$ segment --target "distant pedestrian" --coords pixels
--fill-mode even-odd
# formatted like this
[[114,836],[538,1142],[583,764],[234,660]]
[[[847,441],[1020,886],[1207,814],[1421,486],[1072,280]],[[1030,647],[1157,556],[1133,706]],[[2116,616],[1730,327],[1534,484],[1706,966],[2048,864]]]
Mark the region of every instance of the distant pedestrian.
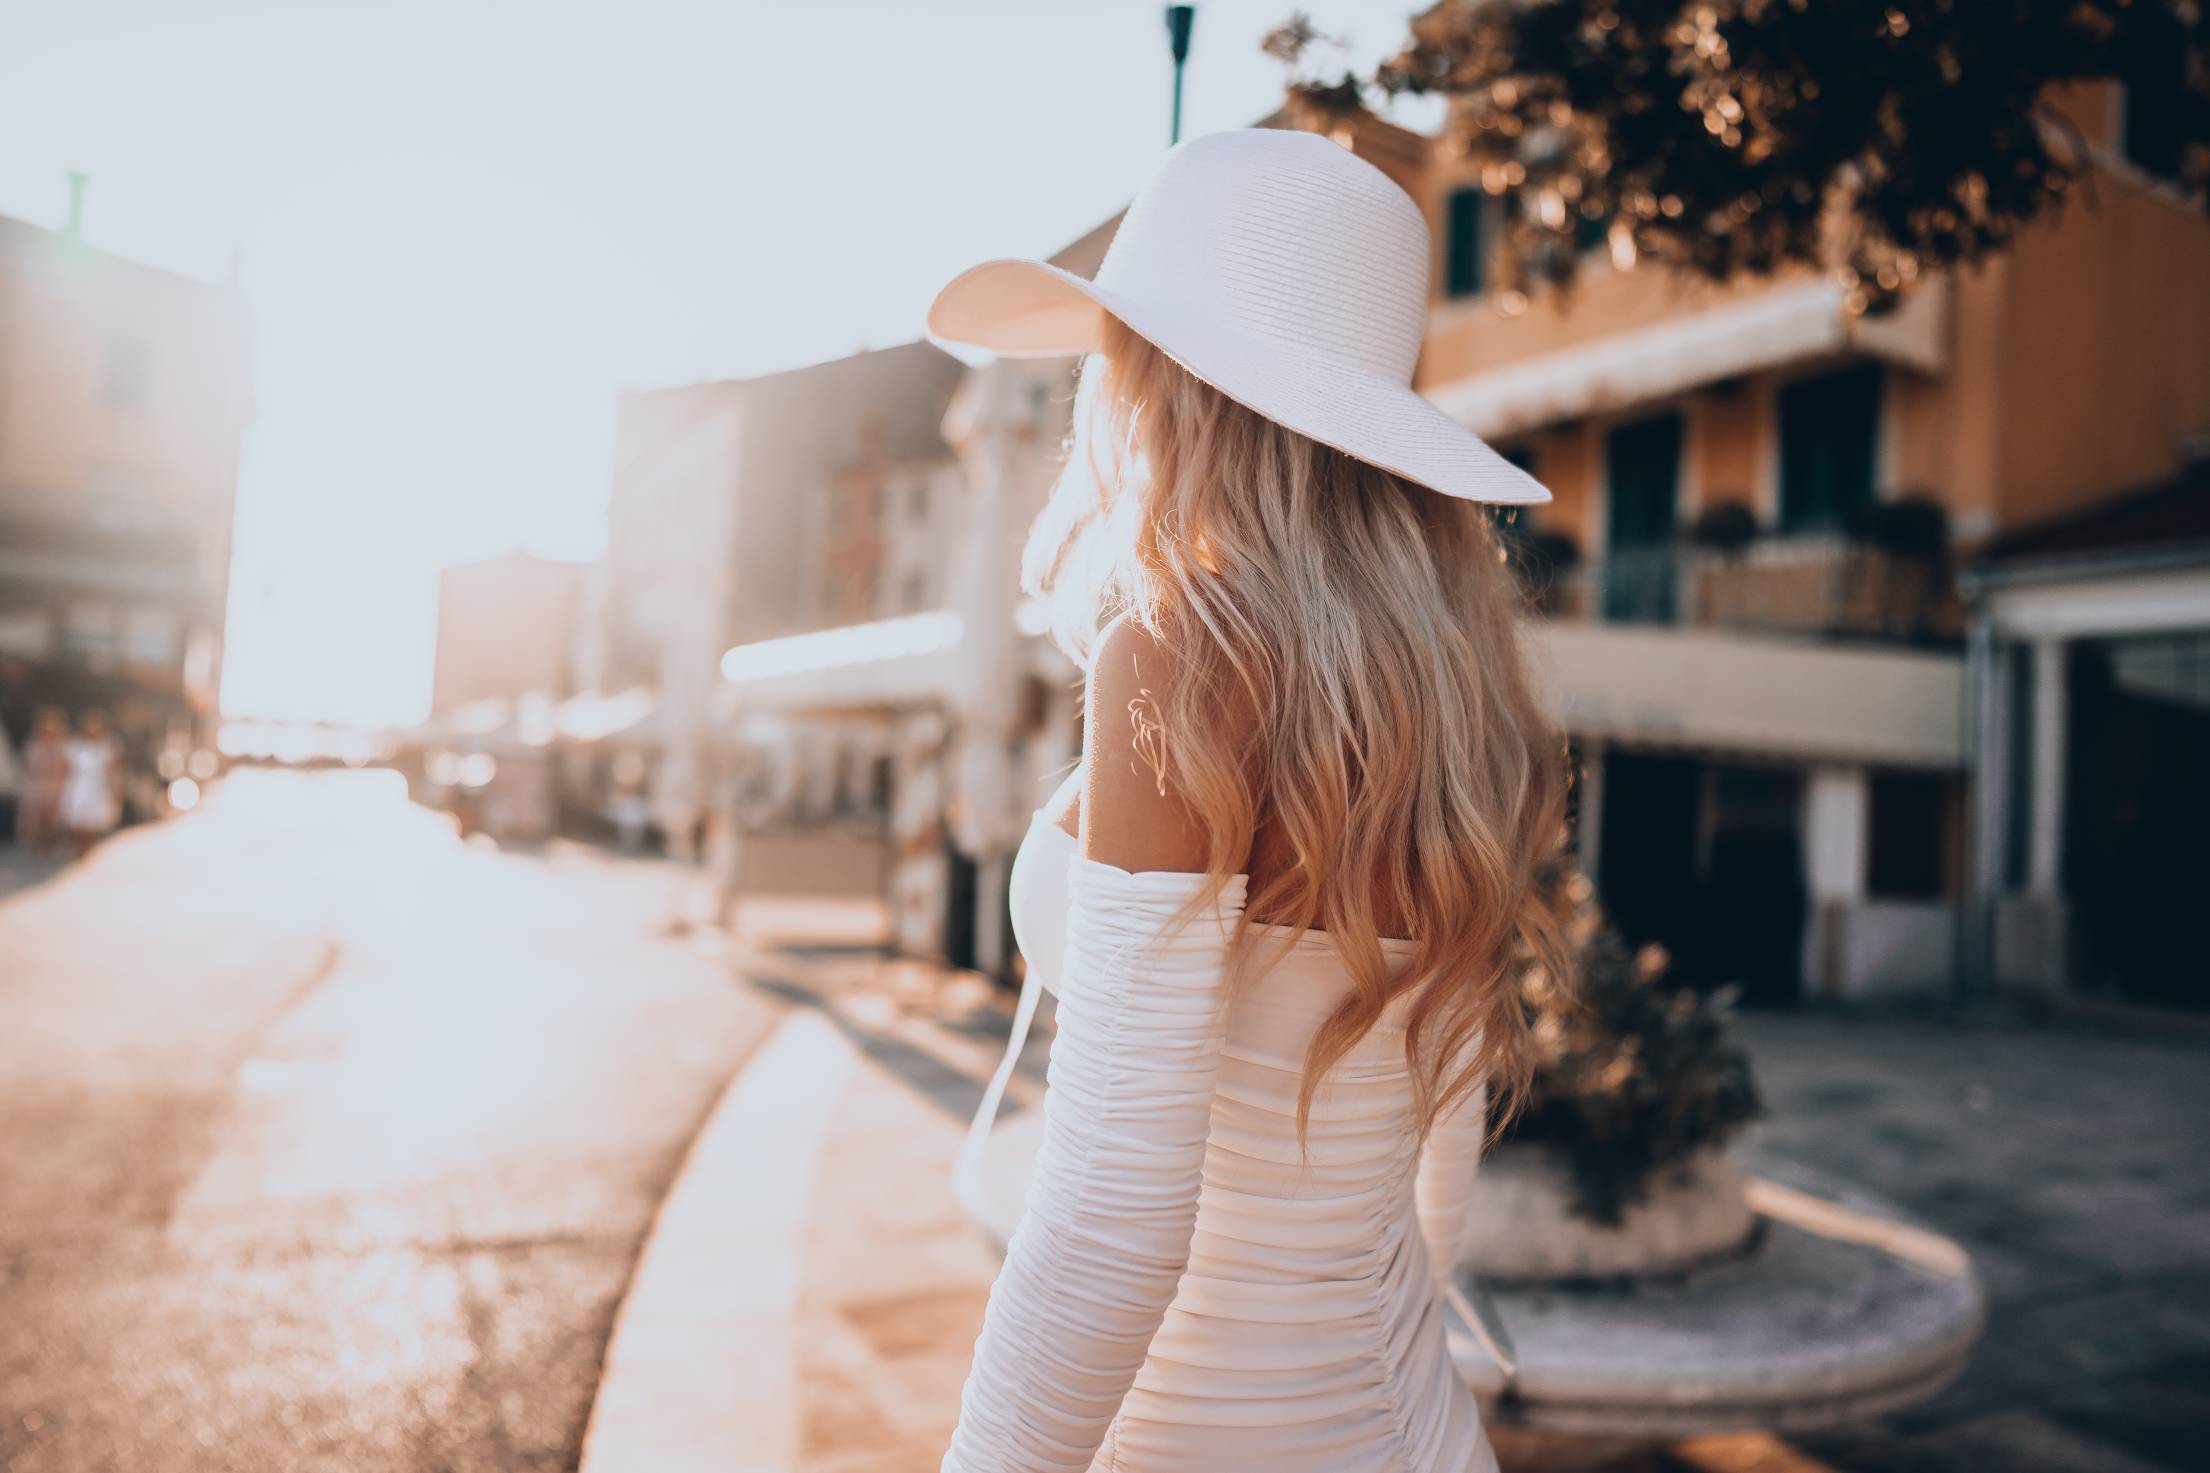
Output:
[[17,829],[23,845],[34,853],[47,853],[61,837],[60,802],[69,768],[67,720],[61,711],[49,707],[38,714],[23,753],[23,779]]
[[12,741],[7,734],[4,723],[0,723],[0,842],[13,837],[17,833],[24,775]]
[[121,779],[119,753],[104,712],[88,712],[80,723],[78,733],[65,745],[67,768],[60,795],[59,810],[60,827],[80,856],[117,827],[120,820]]

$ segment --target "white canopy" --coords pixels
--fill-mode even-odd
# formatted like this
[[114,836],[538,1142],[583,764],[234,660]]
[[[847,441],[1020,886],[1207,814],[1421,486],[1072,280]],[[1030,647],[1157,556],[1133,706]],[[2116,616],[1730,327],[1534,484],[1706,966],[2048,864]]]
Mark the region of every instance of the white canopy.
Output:
[[1486,439],[1504,438],[1593,413],[1626,409],[1737,376],[1852,351],[1925,372],[1938,370],[1945,360],[1941,328],[1947,309],[1947,281],[1938,280],[1920,287],[1893,312],[1874,318],[1847,312],[1842,291],[1827,280],[1778,287],[1734,302],[1511,363],[1426,390],[1430,400]]
[[954,694],[963,622],[955,612],[934,611],[738,645],[724,653],[721,672],[747,710],[845,707],[875,707],[929,701],[949,701]]
[[1954,770],[1965,763],[1964,660],[1954,653],[1873,647],[1851,648],[1712,630],[1538,620],[1530,641],[1553,709],[1569,730],[1580,736],[1676,750],[1738,753],[1802,761],[1831,761]]

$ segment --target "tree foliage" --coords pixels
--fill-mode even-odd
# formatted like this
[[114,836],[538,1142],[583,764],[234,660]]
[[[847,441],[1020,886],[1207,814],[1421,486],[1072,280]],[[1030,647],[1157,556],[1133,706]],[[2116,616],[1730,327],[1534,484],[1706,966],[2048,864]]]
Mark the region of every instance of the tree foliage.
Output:
[[1450,101],[1449,143],[1464,152],[1484,190],[1513,201],[1495,261],[1501,287],[1518,292],[1570,280],[1587,244],[1600,235],[1621,266],[1648,257],[1717,278],[1807,263],[1843,274],[1859,307],[1881,304],[1927,273],[1985,258],[2079,187],[2091,162],[2087,144],[2051,104],[2063,85],[2116,78],[2134,89],[2129,122],[2155,131],[2182,186],[2199,191],[2210,168],[2210,25],[2199,0],[1446,0],[1413,19],[1408,43],[1370,78],[1311,70],[1320,36],[1301,15],[1271,34],[1266,49],[1302,73],[1291,89],[1293,106],[1324,117],[1354,111],[1380,96],[1433,95]]

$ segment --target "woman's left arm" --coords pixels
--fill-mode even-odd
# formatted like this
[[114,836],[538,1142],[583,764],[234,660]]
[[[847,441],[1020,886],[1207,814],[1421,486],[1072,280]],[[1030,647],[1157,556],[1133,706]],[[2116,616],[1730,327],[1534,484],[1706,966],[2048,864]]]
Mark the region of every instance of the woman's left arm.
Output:
[[1070,861],[1067,928],[1041,1143],[1021,1220],[991,1294],[944,1473],[1081,1473],[1089,1468],[1138,1371],[1188,1260],[1222,1042],[1228,946],[1243,900],[1245,877],[1233,875],[1220,895],[1203,905],[1202,849],[1188,815],[1136,756],[1143,695],[1139,676],[1158,653],[1121,627],[1101,645],[1090,685],[1082,853]]

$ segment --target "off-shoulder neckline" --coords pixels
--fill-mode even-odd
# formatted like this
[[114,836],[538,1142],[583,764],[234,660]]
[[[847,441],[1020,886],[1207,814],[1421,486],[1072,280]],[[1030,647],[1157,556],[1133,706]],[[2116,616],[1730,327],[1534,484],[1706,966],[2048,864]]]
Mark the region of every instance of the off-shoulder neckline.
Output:
[[[1202,880],[1203,875],[1184,871],[1129,871],[1107,862],[1091,859],[1079,853],[1078,839],[1063,830],[1045,808],[1038,808],[1032,819],[1032,828],[1041,827],[1074,850],[1069,857],[1080,864],[1138,881]],[[1293,945],[1310,945],[1333,948],[1333,934],[1315,927],[1297,933],[1285,924],[1253,920],[1246,923],[1249,931],[1270,936],[1289,936]],[[1418,942],[1411,938],[1385,936],[1377,938],[1384,952],[1409,952],[1417,948]],[[1230,883],[1248,885],[1248,874],[1240,872],[1229,877]]]

